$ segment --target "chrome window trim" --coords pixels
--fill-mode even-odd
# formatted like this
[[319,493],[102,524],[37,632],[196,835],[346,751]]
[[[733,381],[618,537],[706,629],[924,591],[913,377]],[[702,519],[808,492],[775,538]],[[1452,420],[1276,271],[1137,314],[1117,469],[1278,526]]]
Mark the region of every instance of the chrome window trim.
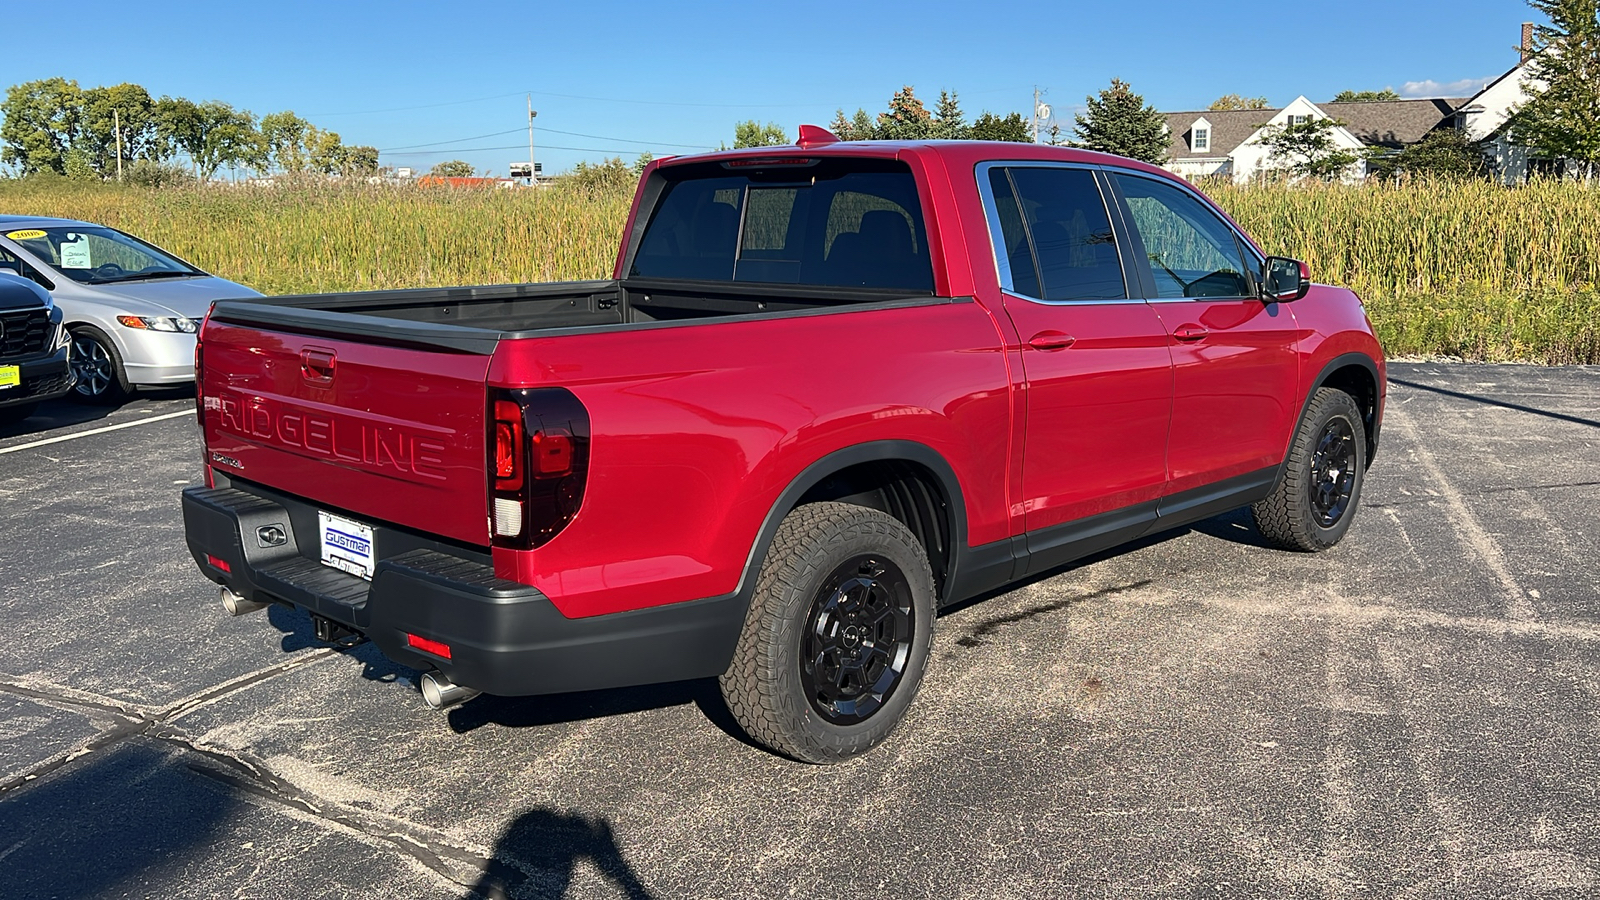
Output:
[[[1112,300],[1050,300],[1022,294],[1015,289],[1008,250],[1004,248],[1003,232],[990,180],[990,171],[995,168],[1044,168],[1075,169],[1089,171],[1121,172],[1126,170],[1101,164],[1039,160],[992,160],[978,163],[975,169],[975,177],[984,209],[997,276],[1002,291],[1010,296],[1030,302],[1054,306],[1091,305],[1120,305],[1145,302],[1143,298],[1130,296],[1136,293],[1121,260],[1120,246],[1118,256],[1118,265],[1122,272],[1126,297]],[[1095,187],[1100,194],[1108,223],[1113,222],[1111,209],[1107,204],[1105,192],[1096,181]]]

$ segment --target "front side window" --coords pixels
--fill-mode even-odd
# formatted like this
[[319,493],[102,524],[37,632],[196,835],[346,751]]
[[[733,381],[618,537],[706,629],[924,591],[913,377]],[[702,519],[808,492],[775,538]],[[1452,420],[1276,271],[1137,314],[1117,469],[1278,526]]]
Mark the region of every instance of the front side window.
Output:
[[1127,295],[1114,233],[1094,173],[1084,169],[1016,166],[1003,170],[991,169],[991,182],[1011,270],[1015,293],[1052,301],[1124,299]]
[[672,174],[646,230],[630,270],[630,276],[701,280],[895,289],[931,294],[933,288],[932,265],[913,174],[902,164],[842,159],[735,174],[738,170],[695,168]]
[[1185,191],[1149,178],[1121,175],[1117,178],[1150,264],[1158,298],[1243,297],[1252,295],[1241,252],[1232,230],[1217,216]]
[[199,276],[206,274],[150,245],[113,229],[91,225],[19,229],[5,235],[66,277],[83,284],[102,284],[152,279]]

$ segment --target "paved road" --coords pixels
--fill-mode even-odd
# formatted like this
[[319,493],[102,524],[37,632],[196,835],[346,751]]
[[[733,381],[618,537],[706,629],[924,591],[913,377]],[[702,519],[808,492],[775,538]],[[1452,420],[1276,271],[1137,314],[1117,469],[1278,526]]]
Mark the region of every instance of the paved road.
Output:
[[1242,513],[1155,537],[940,618],[929,682],[900,735],[855,764],[817,769],[782,761],[742,742],[710,681],[521,701],[482,697],[445,715],[424,708],[411,672],[364,648],[341,652],[316,646],[307,619],[278,609],[230,620],[184,551],[176,492],[200,477],[194,425],[182,396],[142,399],[110,414],[53,406],[30,433],[0,432],[0,893],[7,897],[465,898],[472,891],[521,897],[1247,897],[1600,897],[1600,369],[1396,364],[1390,411],[1360,517],[1343,545],[1320,557],[1265,550]]

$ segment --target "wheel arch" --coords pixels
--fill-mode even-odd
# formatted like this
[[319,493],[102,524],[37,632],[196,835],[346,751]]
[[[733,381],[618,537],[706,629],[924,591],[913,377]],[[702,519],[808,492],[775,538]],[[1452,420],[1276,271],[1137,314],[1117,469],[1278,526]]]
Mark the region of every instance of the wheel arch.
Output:
[[1306,392],[1295,427],[1297,432],[1318,388],[1331,387],[1349,394],[1355,401],[1362,414],[1366,440],[1366,466],[1370,468],[1378,447],[1383,392],[1380,387],[1380,377],[1377,364],[1370,356],[1356,351],[1335,357],[1325,364]]
[[945,457],[925,444],[902,440],[882,440],[851,446],[832,452],[806,467],[781,493],[768,512],[748,555],[738,592],[748,598],[781,522],[794,509],[811,502],[838,501],[877,509],[905,523],[926,549],[935,580],[936,597],[942,601],[953,586],[966,541],[967,527],[965,504],[959,480]]

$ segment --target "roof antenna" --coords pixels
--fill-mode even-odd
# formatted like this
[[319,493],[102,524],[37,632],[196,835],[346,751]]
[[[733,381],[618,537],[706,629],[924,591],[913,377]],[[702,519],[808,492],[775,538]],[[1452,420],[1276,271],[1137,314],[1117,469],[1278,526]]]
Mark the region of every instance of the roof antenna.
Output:
[[815,125],[804,124],[799,126],[797,146],[803,149],[808,149],[840,142],[838,136],[826,129]]

